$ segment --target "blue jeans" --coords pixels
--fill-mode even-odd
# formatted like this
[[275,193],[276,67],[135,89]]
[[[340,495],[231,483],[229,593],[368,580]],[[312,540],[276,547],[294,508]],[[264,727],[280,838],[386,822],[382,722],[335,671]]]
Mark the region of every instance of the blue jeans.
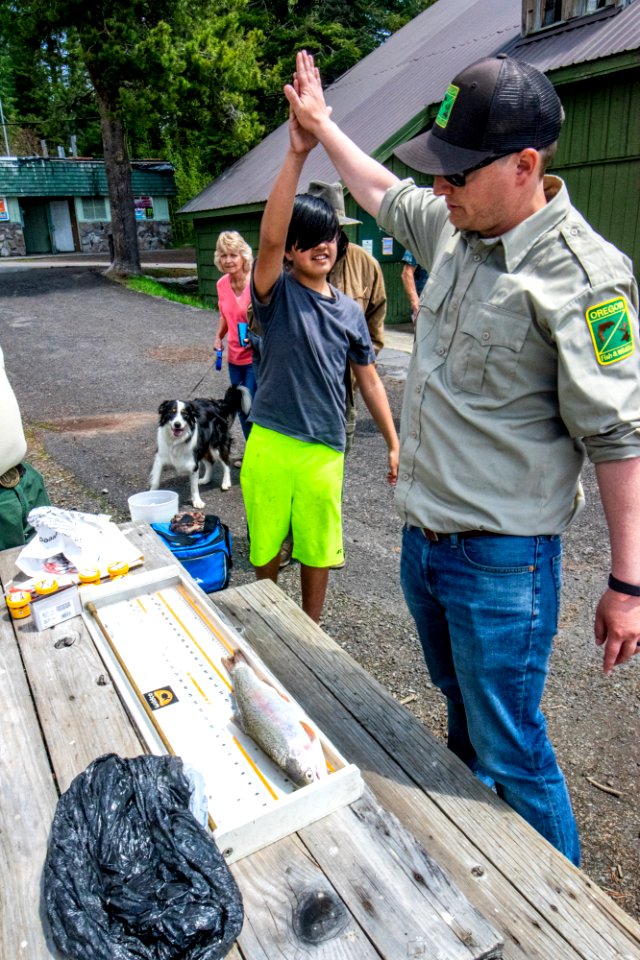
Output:
[[540,707],[552,644],[557,629],[561,573],[561,544],[558,536],[516,537],[509,536],[453,537],[435,543],[427,540],[419,527],[405,527],[401,563],[401,582],[407,604],[414,619],[432,681],[446,696],[448,712],[448,747],[472,769],[491,778],[499,795],[574,864],[580,865],[579,839],[567,789],[546,731],[546,723]]
[[[229,376],[231,385],[247,387],[253,400],[256,390],[256,380],[252,363],[243,365],[228,363]],[[246,415],[241,410],[239,416],[240,423],[245,440],[248,438],[252,424],[248,422]]]

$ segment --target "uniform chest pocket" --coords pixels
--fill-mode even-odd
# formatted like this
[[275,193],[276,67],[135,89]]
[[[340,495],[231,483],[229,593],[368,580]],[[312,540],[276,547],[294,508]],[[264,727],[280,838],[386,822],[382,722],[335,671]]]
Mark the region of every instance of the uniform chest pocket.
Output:
[[531,323],[531,318],[527,315],[518,314],[503,310],[491,304],[478,303],[471,306],[468,314],[461,323],[456,335],[451,355],[451,373],[453,384],[462,391],[494,398],[504,398],[509,396],[512,385]]
[[423,340],[434,327],[438,313],[446,296],[450,291],[450,283],[435,274],[431,273],[420,298],[420,306],[416,322],[416,342]]

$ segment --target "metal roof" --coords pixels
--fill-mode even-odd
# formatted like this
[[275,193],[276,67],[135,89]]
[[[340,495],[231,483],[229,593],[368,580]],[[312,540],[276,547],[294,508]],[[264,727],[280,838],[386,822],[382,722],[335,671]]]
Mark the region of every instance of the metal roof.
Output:
[[[26,197],[108,196],[109,192],[104,161],[84,158],[45,158],[37,156],[24,157],[0,157],[0,195]],[[176,191],[174,170],[171,164],[159,161],[131,161],[133,195],[175,196]]]
[[[406,139],[418,133],[427,108],[440,102],[451,78],[470,62],[505,51],[538,67],[543,72],[636,49],[640,46],[640,1],[600,16],[550,29],[525,38],[521,37],[521,0],[438,0],[327,88],[326,99],[333,108],[333,120],[367,153],[386,160],[393,148],[383,149],[406,125],[415,121],[416,128],[408,132]],[[192,214],[265,202],[288,145],[287,124],[283,124],[222,174],[178,212]],[[302,186],[313,179],[335,182],[338,173],[321,146],[310,154],[303,172]]]

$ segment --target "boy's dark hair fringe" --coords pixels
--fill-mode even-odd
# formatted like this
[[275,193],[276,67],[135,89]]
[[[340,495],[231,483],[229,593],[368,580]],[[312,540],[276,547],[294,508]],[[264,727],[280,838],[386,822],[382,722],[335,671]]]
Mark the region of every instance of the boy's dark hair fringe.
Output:
[[338,234],[338,259],[345,254],[348,244],[348,239],[340,227],[336,212],[327,202],[320,198],[306,194],[296,196],[286,239],[285,249],[288,253],[294,246],[301,251],[307,250],[321,243],[332,241]]

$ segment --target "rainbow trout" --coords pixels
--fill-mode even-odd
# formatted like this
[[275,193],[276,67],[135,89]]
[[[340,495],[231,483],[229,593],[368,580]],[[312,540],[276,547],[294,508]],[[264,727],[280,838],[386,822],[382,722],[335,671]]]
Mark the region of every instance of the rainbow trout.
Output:
[[326,763],[318,735],[300,708],[269,683],[260,679],[242,652],[237,649],[232,657],[223,657],[222,662],[232,678],[233,690],[237,711],[236,719],[242,728],[287,775],[298,786],[304,786],[327,775]]

